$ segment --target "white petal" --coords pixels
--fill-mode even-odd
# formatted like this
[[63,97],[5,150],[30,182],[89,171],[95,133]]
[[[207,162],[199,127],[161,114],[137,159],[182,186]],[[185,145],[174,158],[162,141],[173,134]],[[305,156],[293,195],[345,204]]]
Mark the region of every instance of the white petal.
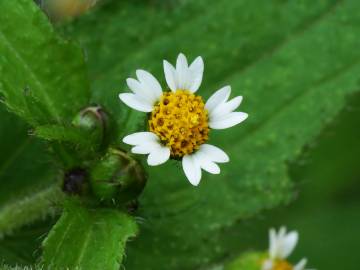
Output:
[[211,161],[219,163],[224,163],[229,161],[229,157],[228,156],[224,151],[217,147],[209,144],[203,144],[200,146],[200,150],[205,154],[206,154]]
[[292,231],[283,237],[282,240],[280,254],[279,254],[283,260],[284,259],[287,258],[293,251],[297,244],[298,240],[298,234],[296,231]]
[[210,121],[209,124],[210,128],[215,129],[225,129],[236,125],[240,123],[245,120],[248,116],[248,114],[247,113],[239,112],[232,112],[222,117],[216,118],[215,119]]
[[176,91],[177,90],[176,88],[177,84],[176,77],[176,73],[175,69],[168,61],[164,60],[163,62],[164,70],[166,81],[169,87],[172,91]]
[[303,258],[305,259],[302,259],[299,263],[295,265],[293,270],[304,270],[307,263],[307,259]]
[[210,114],[213,109],[214,109],[220,104],[224,102],[229,98],[231,92],[231,88],[230,86],[226,86],[216,91],[207,101],[205,105],[205,107],[209,112]]
[[136,110],[143,112],[150,112],[153,110],[153,106],[145,100],[134,94],[128,93],[121,93],[120,95],[119,93],[119,98],[128,106]]
[[278,236],[279,242],[281,239],[281,242],[286,235],[287,229],[285,226],[282,226],[279,230],[278,234],[277,238]]
[[196,186],[200,183],[201,177],[201,170],[200,166],[197,161],[196,158],[193,157],[193,155],[187,155],[183,157],[182,162],[183,169],[185,174],[189,181],[192,185]]
[[178,89],[184,90],[188,89],[188,88],[191,83],[189,73],[187,60],[184,54],[180,53],[177,59],[176,68],[176,73],[177,83],[176,87],[178,91]]
[[156,166],[164,163],[169,159],[170,155],[170,150],[168,147],[164,146],[160,146],[158,147],[150,153],[147,159],[147,161],[148,165],[152,166]]
[[160,99],[160,98],[162,94],[162,89],[160,84],[154,76],[150,73],[144,70],[137,70],[136,73],[138,79],[142,85],[142,88],[149,93],[151,93],[152,96],[154,100],[154,102]]
[[202,57],[201,58],[200,56],[196,58],[190,66],[189,68],[191,80],[191,84],[189,86],[189,90],[194,93],[198,90],[201,84],[203,76],[204,68],[204,63]]
[[157,135],[151,132],[139,132],[131,134],[123,138],[123,142],[130,145],[139,145],[148,142],[158,142],[159,139],[158,139]]
[[212,174],[218,174],[220,173],[220,169],[219,166],[210,159],[209,158],[203,151],[199,150],[194,154],[201,168],[206,171]]
[[128,78],[126,81],[128,86],[133,93],[137,96],[142,98],[142,99],[147,101],[147,103],[153,105],[154,103],[154,97],[153,97],[151,92],[145,91],[141,83],[136,80],[132,78]]
[[241,96],[237,96],[229,101],[219,104],[216,108],[211,111],[209,116],[210,118],[210,120],[216,120],[216,118],[219,118],[228,114],[232,112],[238,108],[241,103],[242,99],[242,97]]
[[270,229],[269,234],[269,254],[271,259],[275,259],[277,254],[277,235],[275,229]]
[[148,154],[150,153],[159,147],[160,143],[161,142],[145,142],[133,147],[131,150],[132,153],[137,154]]

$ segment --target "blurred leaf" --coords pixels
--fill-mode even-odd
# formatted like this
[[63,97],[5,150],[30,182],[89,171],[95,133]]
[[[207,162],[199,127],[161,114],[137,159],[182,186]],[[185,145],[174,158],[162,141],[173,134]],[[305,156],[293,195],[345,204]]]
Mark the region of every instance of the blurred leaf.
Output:
[[360,20],[357,1],[260,1],[223,1],[211,1],[181,2],[172,9],[161,9],[146,2],[124,2],[112,1],[97,12],[84,18],[66,29],[73,37],[77,37],[86,49],[89,60],[93,102],[102,104],[118,120],[119,138],[136,130],[137,124],[145,120],[126,120],[130,113],[136,118],[139,114],[130,112],[117,98],[118,92],[125,91],[125,79],[137,68],[145,68],[163,80],[161,60],[168,59],[173,62],[180,51],[192,56],[203,55],[206,64],[204,82],[198,93],[207,97],[214,91],[225,84],[231,84],[234,94],[244,95],[243,111],[249,112],[250,116],[246,123],[228,131],[212,131],[210,142],[223,148],[230,156],[231,162],[223,166],[221,176],[205,175],[199,188],[194,188],[187,183],[179,164],[174,161],[156,168],[149,168],[150,180],[141,201],[141,213],[145,220],[140,238],[131,244],[126,263],[129,269],[193,269],[214,260],[224,257],[230,249],[216,241],[225,236],[224,229],[242,219],[250,217],[261,210],[271,208],[289,200],[293,196],[285,162],[296,158],[301,151],[344,106],[346,95],[359,90],[360,68],[360,51],[353,49],[360,46]]
[[43,262],[45,267],[59,269],[67,268],[74,269],[78,268],[83,269],[110,269],[119,270],[124,254],[126,241],[137,234],[137,225],[133,218],[116,210],[104,209],[97,209],[91,210],[83,207],[72,202],[68,202],[60,219],[50,232],[43,244],[44,251],[43,256]]
[[32,0],[21,0],[17,1],[0,1],[0,9],[3,14],[0,19],[0,92],[5,100],[5,104],[14,112],[33,125],[66,122],[72,119],[77,112],[87,104],[89,96],[88,85],[82,52],[79,48],[57,36],[45,15],[41,12]]

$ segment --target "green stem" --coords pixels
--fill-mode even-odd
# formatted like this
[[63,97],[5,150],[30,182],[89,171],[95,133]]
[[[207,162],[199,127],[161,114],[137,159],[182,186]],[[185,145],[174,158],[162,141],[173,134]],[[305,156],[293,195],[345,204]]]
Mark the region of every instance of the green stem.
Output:
[[0,240],[6,235],[11,234],[15,230],[25,225],[33,222],[40,219],[44,219],[47,217],[55,214],[56,210],[55,206],[63,200],[63,194],[58,186],[59,185],[55,185],[39,191],[21,199],[8,204],[0,209]]

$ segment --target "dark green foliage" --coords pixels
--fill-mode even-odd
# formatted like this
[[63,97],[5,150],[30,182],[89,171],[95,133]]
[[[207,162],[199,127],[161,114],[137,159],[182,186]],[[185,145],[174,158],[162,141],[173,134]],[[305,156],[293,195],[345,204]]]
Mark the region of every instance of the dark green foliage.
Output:
[[40,248],[41,244],[49,230],[55,221],[53,220],[46,220],[48,221],[37,222],[31,225],[27,225],[19,230],[17,230],[15,234],[8,236],[0,241],[0,247],[1,261],[6,264],[13,267],[18,266],[34,266],[38,259],[41,254],[41,250]]

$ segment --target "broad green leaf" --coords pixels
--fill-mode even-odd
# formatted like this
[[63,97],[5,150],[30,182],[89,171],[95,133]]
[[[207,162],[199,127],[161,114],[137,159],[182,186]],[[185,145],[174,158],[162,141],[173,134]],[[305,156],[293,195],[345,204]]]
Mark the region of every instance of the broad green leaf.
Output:
[[134,237],[137,233],[137,225],[133,218],[123,213],[116,210],[106,209],[88,209],[73,202],[69,201],[65,206],[64,212],[60,219],[50,232],[43,244],[43,263],[46,268],[63,269],[67,268],[72,269],[110,269],[118,270],[121,265],[125,250],[125,245],[130,237]]
[[119,142],[123,135],[135,131],[127,124],[136,122],[128,118],[129,110],[117,100],[117,93],[125,90],[125,79],[134,74],[135,69],[144,68],[152,72],[164,82],[161,64],[163,58],[174,62],[177,54],[182,51],[192,57],[202,55],[205,60],[204,82],[198,93],[208,97],[213,91],[227,84],[232,85],[233,95],[244,95],[242,110],[249,113],[250,117],[244,124],[229,130],[211,132],[211,142],[229,153],[231,162],[222,166],[222,172],[220,176],[205,175],[199,188],[194,188],[186,180],[178,163],[174,161],[162,166],[149,169],[150,178],[141,201],[141,214],[146,220],[140,238],[130,245],[126,264],[129,269],[194,269],[222,257],[229,252],[229,248],[220,239],[227,239],[226,228],[261,211],[289,201],[293,195],[285,161],[297,158],[305,144],[309,143],[344,106],[346,96],[358,90],[358,82],[360,78],[360,52],[354,48],[359,47],[360,21],[357,1],[263,1],[261,5],[255,1],[224,1],[210,1],[185,2],[171,9],[158,9],[145,3],[129,3],[113,1],[98,11],[69,27],[68,31],[82,43],[88,53],[94,101],[103,105],[119,122]]
[[9,109],[33,125],[67,122],[73,118],[78,111],[87,104],[89,96],[87,77],[82,52],[77,46],[59,37],[54,31],[46,16],[40,10],[32,0],[20,0],[18,1],[0,1],[0,8],[2,15],[0,19],[0,91]]

